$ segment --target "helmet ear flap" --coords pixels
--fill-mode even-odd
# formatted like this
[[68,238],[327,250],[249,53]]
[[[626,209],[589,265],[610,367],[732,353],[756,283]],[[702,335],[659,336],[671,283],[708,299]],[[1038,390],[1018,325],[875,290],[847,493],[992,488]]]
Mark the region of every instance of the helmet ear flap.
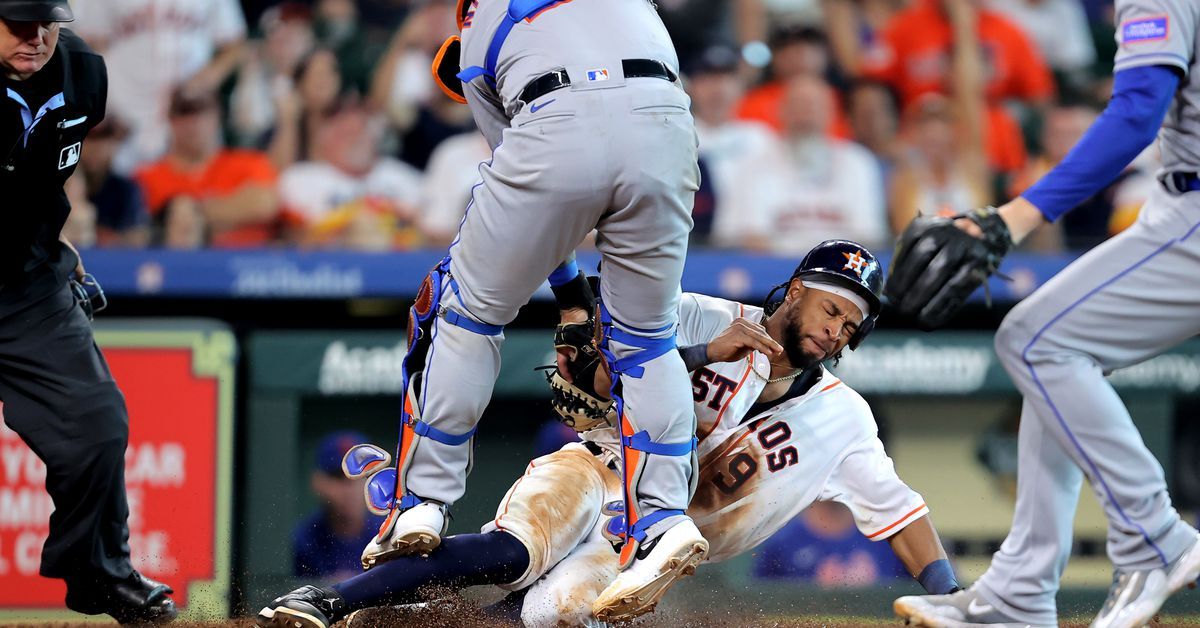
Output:
[[876,324],[877,317],[871,316],[864,319],[847,345],[853,352],[861,344],[874,328]]

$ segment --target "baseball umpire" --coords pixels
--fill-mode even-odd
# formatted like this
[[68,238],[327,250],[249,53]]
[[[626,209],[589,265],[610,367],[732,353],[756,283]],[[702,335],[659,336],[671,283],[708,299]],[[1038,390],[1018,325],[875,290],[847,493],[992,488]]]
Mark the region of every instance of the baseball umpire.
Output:
[[1164,164],[1155,187],[1134,225],[1081,258],[1017,306],[1005,319],[996,336],[997,355],[1025,398],[1020,425],[1017,502],[1012,529],[986,572],[971,589],[948,596],[903,597],[895,602],[896,613],[926,626],[1007,625],[1056,625],[1055,595],[1071,549],[1072,525],[1083,477],[1087,477],[1109,521],[1107,551],[1116,568],[1108,599],[1091,625],[1100,628],[1140,626],[1148,623],[1167,598],[1200,576],[1200,535],[1173,509],[1161,466],[1146,448],[1124,405],[1104,376],[1110,371],[1139,363],[1200,332],[1200,140],[1200,4],[1193,0],[1117,0],[1118,38],[1113,94],[1107,108],[1064,161],[1018,198],[997,210],[978,210],[960,218],[920,217],[901,236],[886,291],[893,304],[929,329],[944,323],[996,267],[1011,245],[1042,224],[1058,217],[1104,187],[1157,136]]
[[40,575],[67,581],[66,606],[87,615],[106,613],[122,622],[168,621],[177,614],[168,588],[131,569],[127,521],[129,511],[124,485],[124,457],[128,436],[128,419],[124,401],[92,336],[86,297],[84,269],[75,249],[59,235],[70,210],[63,184],[75,169],[86,133],[104,117],[108,82],[103,59],[60,23],[73,20],[68,0],[0,0],[0,82],[5,90],[0,102],[0,225],[0,394],[6,422],[47,465],[46,487],[55,505],[42,555]]

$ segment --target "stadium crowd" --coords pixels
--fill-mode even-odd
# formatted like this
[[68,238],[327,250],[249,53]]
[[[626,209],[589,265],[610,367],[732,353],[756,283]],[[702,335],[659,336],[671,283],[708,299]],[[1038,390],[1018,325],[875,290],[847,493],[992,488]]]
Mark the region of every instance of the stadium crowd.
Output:
[[[453,237],[488,147],[463,108],[436,89],[428,69],[441,40],[455,31],[454,0],[74,0],[78,20],[70,26],[106,55],[111,82],[108,119],[88,137],[80,170],[67,187],[74,204],[66,235],[80,245],[177,248],[287,246],[381,250],[445,246]],[[833,235],[884,247],[915,212],[954,211],[1006,201],[1063,157],[1104,105],[1110,86],[1114,26],[1112,0],[656,0],[676,44],[698,128],[704,183],[695,203],[694,244],[793,255]],[[1156,158],[1152,148],[1120,179],[1027,247],[1042,251],[1088,248],[1130,224],[1153,182]]]

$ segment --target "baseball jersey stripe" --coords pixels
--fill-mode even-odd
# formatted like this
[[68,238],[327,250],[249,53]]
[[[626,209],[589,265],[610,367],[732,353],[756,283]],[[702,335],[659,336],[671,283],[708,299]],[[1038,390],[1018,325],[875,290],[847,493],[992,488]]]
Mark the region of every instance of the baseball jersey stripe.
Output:
[[891,524],[871,534],[866,536],[866,538],[871,539],[883,534],[904,522],[917,513],[928,508],[923,502],[922,504]]

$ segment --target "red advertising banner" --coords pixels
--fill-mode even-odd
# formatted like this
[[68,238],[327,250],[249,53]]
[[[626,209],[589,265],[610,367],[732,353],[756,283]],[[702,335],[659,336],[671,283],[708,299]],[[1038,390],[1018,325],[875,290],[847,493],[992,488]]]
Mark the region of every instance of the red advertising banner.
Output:
[[[175,588],[175,600],[187,617],[209,617],[226,614],[229,571],[229,414],[232,393],[233,341],[228,332],[126,331],[97,335],[114,376],[126,399],[130,417],[130,438],[125,458],[132,562],[136,569]],[[42,545],[48,533],[48,518],[55,506],[44,489],[45,466],[12,430],[0,425],[0,618],[44,616],[47,611],[62,611],[65,588],[62,582],[38,576]],[[189,607],[203,607],[189,614]]]

